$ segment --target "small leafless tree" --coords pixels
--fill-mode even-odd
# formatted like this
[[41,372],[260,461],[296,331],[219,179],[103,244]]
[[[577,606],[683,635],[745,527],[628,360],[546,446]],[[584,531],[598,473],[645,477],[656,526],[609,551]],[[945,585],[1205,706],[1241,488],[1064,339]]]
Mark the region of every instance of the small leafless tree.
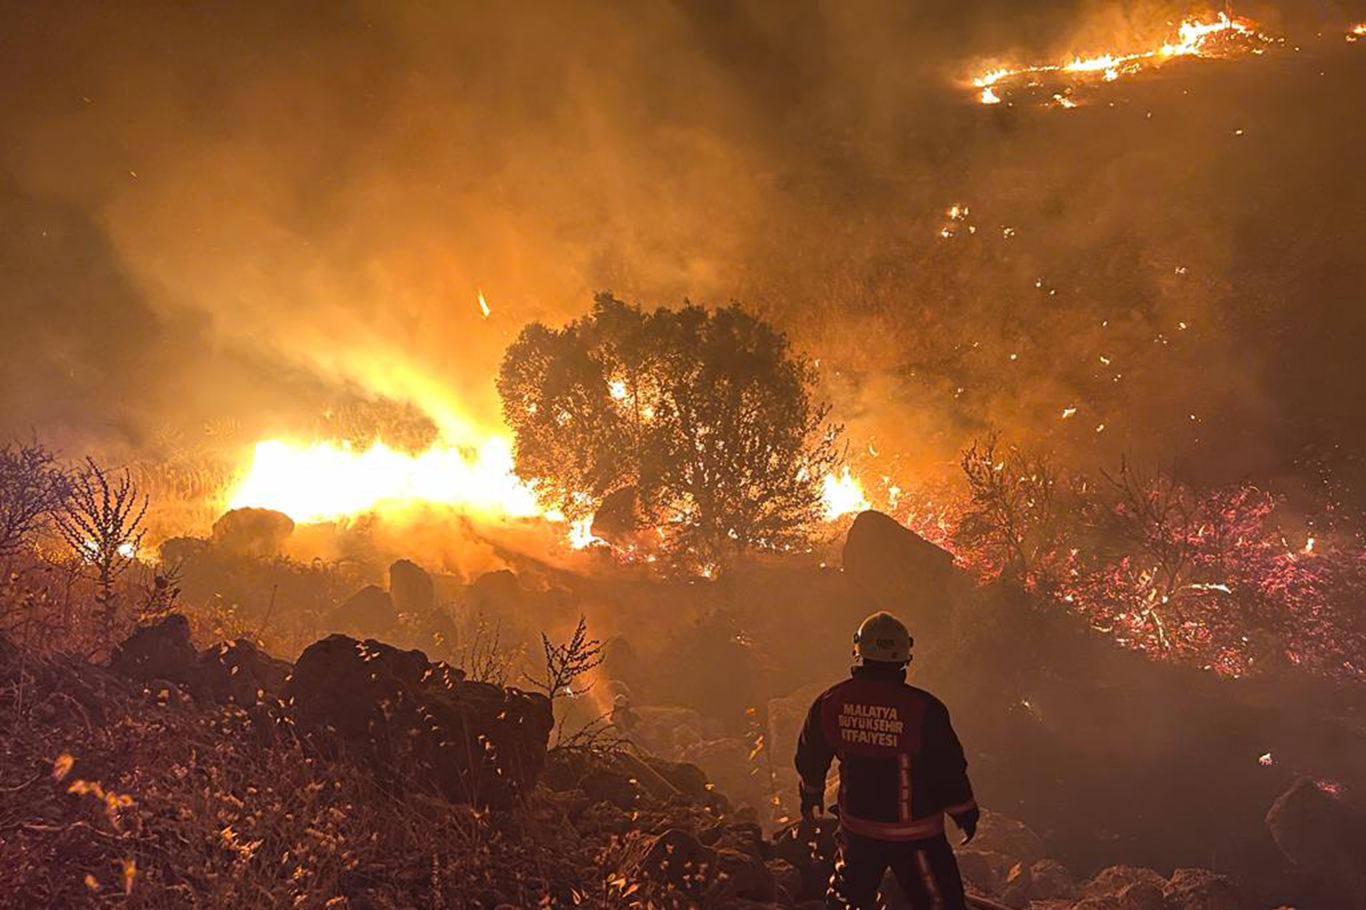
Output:
[[1005,572],[1024,578],[1034,571],[1039,561],[1058,546],[1062,533],[1062,513],[1064,506],[1059,495],[1057,473],[1046,458],[1028,454],[1013,446],[1003,446],[995,434],[976,442],[962,454],[961,465],[969,485],[970,503],[955,535],[957,542],[970,550],[982,551]]
[[55,518],[58,529],[80,564],[97,585],[97,602],[104,633],[108,636],[114,631],[116,604],[115,584],[132,563],[145,532],[142,523],[148,507],[148,498],[140,493],[127,471],[115,479],[92,458],[87,457],[85,467],[70,475],[68,492]]
[[0,447],[0,559],[11,557],[29,541],[34,533],[41,529],[62,503],[65,486],[65,475],[57,465],[54,454],[43,445],[34,442],[23,444],[6,444]]
[[1102,529],[1142,559],[1145,584],[1139,593],[1146,605],[1145,614],[1153,621],[1161,644],[1166,645],[1165,629],[1161,614],[1175,607],[1174,601],[1190,581],[1196,569],[1195,560],[1200,542],[1200,511],[1195,493],[1172,474],[1138,469],[1123,460],[1117,472],[1101,471],[1115,499],[1103,513]]
[[514,666],[520,663],[525,654],[524,645],[519,645],[515,648],[503,648],[500,622],[490,625],[486,618],[480,616],[464,644],[458,649],[457,658],[459,665],[465,670],[468,679],[505,686]]
[[[581,615],[572,638],[564,644],[555,644],[543,633],[544,664],[543,677],[525,676],[527,682],[548,696],[553,704],[561,696],[585,694],[592,685],[577,690],[573,688],[576,681],[602,663],[603,658],[601,642],[588,636],[586,619]],[[563,717],[557,731],[557,745],[562,738],[563,732]]]

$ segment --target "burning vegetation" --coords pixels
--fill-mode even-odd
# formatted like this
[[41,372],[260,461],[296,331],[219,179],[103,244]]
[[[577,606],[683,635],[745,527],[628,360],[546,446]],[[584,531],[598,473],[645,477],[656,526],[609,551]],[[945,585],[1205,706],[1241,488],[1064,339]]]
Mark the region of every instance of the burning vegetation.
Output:
[[[604,4],[541,6],[156,9],[33,10],[0,60],[19,99],[3,116],[0,370],[0,907],[583,908],[802,908],[820,905],[835,862],[835,821],[806,822],[792,755],[811,700],[846,671],[849,634],[874,609],[895,612],[915,634],[913,677],[950,705],[985,815],[957,858],[977,910],[1338,910],[1365,894],[1366,500],[1360,386],[1361,187],[1363,26],[1322,8],[1025,10],[990,4],[908,14],[896,4]],[[887,881],[886,904],[911,906]]]
[[994,67],[972,79],[973,86],[980,90],[978,100],[983,104],[999,104],[1019,91],[1046,98],[1061,108],[1077,107],[1077,90],[1094,82],[1108,83],[1158,67],[1170,61],[1183,58],[1227,60],[1265,53],[1268,45],[1275,45],[1279,40],[1261,33],[1253,22],[1222,12],[1212,19],[1190,19],[1182,21],[1168,40],[1152,49],[1084,56],[1075,55],[1065,62],[1053,64]]

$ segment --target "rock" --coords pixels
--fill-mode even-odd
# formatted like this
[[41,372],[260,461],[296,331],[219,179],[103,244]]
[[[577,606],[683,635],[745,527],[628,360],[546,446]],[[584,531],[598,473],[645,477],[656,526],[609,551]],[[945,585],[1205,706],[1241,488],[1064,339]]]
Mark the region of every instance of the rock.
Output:
[[1104,896],[1102,897],[1091,897],[1085,898],[1072,905],[1072,910],[1122,910],[1121,906],[1117,898],[1110,896]]
[[768,730],[768,743],[774,755],[789,756],[795,754],[798,739],[807,714],[814,701],[826,688],[827,683],[819,682],[801,688],[784,697],[771,699],[767,702]]
[[163,679],[178,683],[187,683],[199,657],[190,639],[190,627],[187,618],[180,614],[171,614],[152,624],[140,627],[114,651],[110,664],[110,670],[118,675],[141,681]]
[[716,876],[707,891],[706,901],[710,906],[728,900],[739,899],[771,903],[775,894],[774,878],[763,860],[751,852],[721,847],[716,850]]
[[870,510],[858,514],[847,534],[843,552],[843,571],[870,599],[870,611],[873,603],[884,604],[912,624],[914,630],[942,628],[946,617],[944,612],[945,594],[953,579],[953,556],[946,551],[930,543],[883,513]]
[[598,767],[591,770],[580,779],[578,786],[592,799],[609,803],[624,811],[634,810],[638,805],[642,796],[642,789],[636,779],[621,771],[604,767]]
[[[638,779],[656,799],[667,799],[673,796],[681,796],[693,805],[709,807],[719,814],[728,814],[731,808],[725,795],[712,784],[703,770],[695,765],[683,762],[671,762],[651,757],[644,757],[641,761],[645,773]],[[628,758],[634,759],[627,753]]]
[[674,827],[654,837],[641,840],[623,870],[627,881],[634,881],[639,878],[665,889],[672,889],[699,902],[716,871],[717,852],[704,845],[692,834]]
[[424,616],[435,610],[435,589],[431,576],[423,569],[407,559],[399,559],[389,567],[389,591],[393,608],[399,613],[409,613]]
[[750,759],[751,749],[744,740],[736,737],[695,744],[683,750],[680,756],[683,760],[704,769],[712,781],[733,803],[768,808],[771,795],[767,776],[758,772],[759,764]]
[[1166,910],[1167,906],[1163,888],[1151,881],[1141,880],[1125,886],[1118,892],[1117,897],[1120,910]]
[[485,609],[491,611],[493,615],[504,615],[513,610],[524,600],[526,593],[522,587],[518,578],[512,571],[504,569],[485,573],[477,578],[468,588],[470,602],[477,609]]
[[631,828],[631,816],[612,803],[604,801],[593,803],[583,810],[576,822],[575,826],[579,832],[588,836],[623,835]]
[[1168,882],[1157,873],[1150,869],[1125,865],[1115,865],[1102,870],[1081,886],[1079,896],[1084,897],[1112,897],[1119,894],[1125,888],[1137,882],[1146,882],[1160,889],[1164,888]]
[[1029,896],[1031,900],[1055,900],[1072,898],[1077,891],[1072,875],[1060,862],[1050,859],[1036,861],[1030,869],[1030,881]]
[[973,848],[980,850],[998,853],[1008,858],[1011,863],[1023,863],[1027,868],[1044,858],[1046,850],[1042,840],[1037,834],[1021,822],[988,810],[983,810],[977,833],[973,841]]
[[1242,910],[1241,896],[1230,878],[1206,869],[1185,869],[1176,870],[1163,892],[1168,910]]
[[210,541],[193,537],[175,537],[164,540],[158,548],[159,561],[167,565],[180,565],[189,563],[208,553],[212,548]]
[[976,849],[975,845],[969,848],[956,850],[956,854],[961,876],[965,881],[988,895],[999,893],[1011,865],[1005,857],[998,853]]
[[294,531],[294,522],[289,516],[281,512],[260,508],[240,508],[231,510],[220,517],[213,526],[211,539],[215,546],[228,553],[235,555],[261,557],[279,556],[285,542]]
[[800,871],[790,863],[782,859],[773,859],[766,864],[775,886],[793,898],[802,894],[804,885],[803,878]]
[[798,870],[802,877],[803,885],[799,892],[793,895],[799,900],[823,900],[832,873],[836,846],[837,820],[827,816],[817,817],[813,829],[804,831],[802,825],[793,823],[778,831],[773,838],[773,856],[788,863]]
[[1019,910],[1026,907],[1029,903],[1032,889],[1031,868],[1023,863],[1016,863],[1010,869],[1000,891],[1000,901],[1007,906]]
[[334,629],[365,635],[379,634],[394,629],[399,619],[389,593],[375,585],[367,585],[343,602],[328,618],[329,626]]
[[309,646],[300,657],[285,692],[293,701],[299,726],[321,741],[334,741],[342,753],[358,758],[380,776],[406,776],[420,786],[431,787],[452,801],[504,809],[516,804],[534,784],[544,764],[549,735],[554,723],[550,702],[545,696],[463,679],[465,674],[442,663],[431,664],[421,651],[404,651],[373,640],[361,641],[334,634]]
[[689,708],[670,706],[632,706],[631,711],[635,721],[630,732],[631,740],[649,753],[667,757],[679,757],[687,746],[700,742],[701,718],[697,711]]
[[247,640],[238,640],[231,643],[224,642],[206,649],[199,656],[192,673],[191,690],[195,696],[220,704],[233,703],[246,707],[260,702],[262,697],[280,696],[292,669],[287,662],[275,659]]
[[1300,778],[1274,802],[1266,817],[1266,824],[1279,850],[1292,863],[1310,873],[1334,883],[1348,893],[1366,894],[1366,815],[1324,791],[1308,778]]

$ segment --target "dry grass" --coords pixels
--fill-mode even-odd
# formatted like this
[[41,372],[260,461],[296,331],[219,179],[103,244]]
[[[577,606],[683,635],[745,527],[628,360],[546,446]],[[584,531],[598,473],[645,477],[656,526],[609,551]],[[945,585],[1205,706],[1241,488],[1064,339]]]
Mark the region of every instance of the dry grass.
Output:
[[414,789],[382,791],[359,770],[318,756],[271,708],[202,710],[174,690],[121,694],[118,683],[83,661],[41,656],[0,643],[0,866],[6,873],[0,908],[69,907],[451,908],[570,905],[586,891],[591,860],[552,803],[542,800],[513,813],[479,814]]

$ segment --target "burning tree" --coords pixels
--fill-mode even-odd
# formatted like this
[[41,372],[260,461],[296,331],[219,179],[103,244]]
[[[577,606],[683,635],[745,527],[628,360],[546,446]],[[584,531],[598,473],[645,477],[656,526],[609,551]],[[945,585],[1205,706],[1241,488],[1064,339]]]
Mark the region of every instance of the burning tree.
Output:
[[960,463],[968,484],[969,502],[959,521],[952,540],[961,554],[1032,585],[1039,565],[1055,553],[1064,531],[1064,503],[1060,494],[1058,477],[1048,459],[1002,443],[994,435],[975,442],[964,452]]
[[775,549],[797,545],[822,514],[822,481],[843,459],[837,443],[843,429],[828,422],[829,406],[812,400],[817,377],[813,363],[792,351],[785,335],[733,305],[710,313],[694,305],[648,312],[604,294],[596,296],[593,312],[557,331],[535,322],[525,328],[505,355],[498,381],[505,417],[516,436],[516,473],[533,483],[544,501],[574,519],[593,514],[611,494],[631,493],[639,525],[659,529],[672,553],[712,565],[754,549]]
[[55,519],[58,529],[79,563],[85,566],[96,584],[100,618],[106,633],[114,631],[116,606],[115,583],[131,565],[144,534],[142,523],[148,507],[148,498],[140,493],[128,472],[111,481],[108,473],[92,458],[87,457],[85,467],[71,475],[69,490]]

